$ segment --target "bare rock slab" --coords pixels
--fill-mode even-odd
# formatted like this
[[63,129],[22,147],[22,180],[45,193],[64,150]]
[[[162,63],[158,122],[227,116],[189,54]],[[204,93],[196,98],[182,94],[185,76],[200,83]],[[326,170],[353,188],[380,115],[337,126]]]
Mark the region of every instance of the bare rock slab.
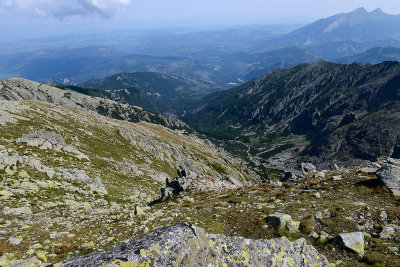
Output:
[[291,242],[286,238],[280,238],[269,240],[254,240],[237,237],[229,237],[222,235],[207,234],[204,229],[187,224],[182,223],[177,225],[157,229],[133,240],[107,251],[99,252],[80,257],[70,259],[63,262],[63,266],[115,266],[117,261],[120,266],[124,264],[158,266],[212,266],[216,265],[239,266],[329,266],[328,260],[303,239]]
[[379,178],[392,192],[394,196],[400,196],[400,166],[392,164],[384,164],[381,169],[378,170],[376,174]]
[[361,258],[364,254],[364,236],[362,232],[353,232],[351,233],[343,233],[338,235],[336,239],[336,242],[343,247],[347,249],[357,253]]

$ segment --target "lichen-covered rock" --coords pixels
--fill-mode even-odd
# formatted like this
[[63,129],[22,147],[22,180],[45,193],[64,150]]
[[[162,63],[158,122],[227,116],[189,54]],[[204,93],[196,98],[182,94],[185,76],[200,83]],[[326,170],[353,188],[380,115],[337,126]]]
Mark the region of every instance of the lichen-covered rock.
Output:
[[32,209],[31,211],[30,207],[21,207],[19,208],[4,208],[3,213],[6,215],[31,215],[32,213]]
[[380,238],[390,240],[400,241],[400,226],[392,224],[391,224],[384,226],[380,234]]
[[239,237],[229,237],[222,235],[207,234],[202,228],[182,223],[174,226],[157,229],[131,241],[123,244],[108,251],[104,251],[66,260],[62,265],[67,266],[122,266],[122,264],[140,265],[161,266],[211,266],[227,265],[233,266],[329,266],[327,259],[303,239],[292,242],[285,238],[280,238],[269,240],[252,240]]
[[4,190],[3,190],[1,191],[0,192],[0,199],[8,199],[14,195],[12,192]]
[[362,232],[354,232],[352,233],[343,233],[338,235],[336,239],[336,242],[343,247],[352,251],[356,252],[359,256],[363,256],[364,254],[364,236]]
[[100,194],[107,194],[107,191],[105,187],[100,178],[92,178],[88,176],[84,170],[72,169],[60,169],[61,172],[62,170],[61,178],[75,183],[79,183],[84,184],[92,191],[96,192]]
[[276,214],[272,214],[267,217],[267,222],[271,225],[276,229],[282,229],[287,230],[291,233],[298,232],[299,230],[300,222],[298,221],[293,221],[293,220],[290,215],[279,213],[274,213]]
[[384,164],[381,169],[378,170],[376,174],[379,178],[392,192],[394,196],[400,196],[400,166],[392,164]]
[[18,260],[14,259],[14,255],[12,254],[7,253],[0,257],[0,266],[5,267],[25,267],[27,266],[32,267],[36,267],[43,266],[42,262],[37,258],[35,257],[31,257],[33,258],[22,260]]

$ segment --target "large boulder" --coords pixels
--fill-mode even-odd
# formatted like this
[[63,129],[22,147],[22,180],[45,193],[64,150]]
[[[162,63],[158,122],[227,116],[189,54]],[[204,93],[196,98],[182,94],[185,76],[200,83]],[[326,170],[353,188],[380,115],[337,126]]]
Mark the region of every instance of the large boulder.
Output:
[[388,163],[387,163],[382,166],[382,168],[378,170],[376,174],[379,178],[392,192],[394,196],[400,196],[400,166]]
[[362,232],[353,232],[351,233],[343,233],[338,235],[336,239],[336,242],[343,247],[347,249],[357,253],[361,258],[364,254],[364,236]]
[[301,163],[301,166],[303,174],[306,175],[306,174],[316,172],[316,168],[313,164],[309,163]]
[[203,229],[189,224],[182,223],[174,226],[157,229],[131,241],[120,245],[108,251],[104,251],[66,260],[62,265],[67,266],[135,266],[139,265],[162,266],[251,266],[329,266],[328,260],[302,238],[291,243],[286,237],[269,240],[254,240],[237,237],[229,237],[222,235],[207,234]]

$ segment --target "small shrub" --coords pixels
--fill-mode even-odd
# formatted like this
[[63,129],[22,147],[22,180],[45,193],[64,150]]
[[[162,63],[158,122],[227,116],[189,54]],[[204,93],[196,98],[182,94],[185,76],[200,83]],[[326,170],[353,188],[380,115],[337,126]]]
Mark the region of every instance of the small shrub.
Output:
[[383,263],[385,262],[386,258],[383,254],[375,252],[373,252],[368,254],[363,257],[363,261],[370,265],[377,266],[385,266]]

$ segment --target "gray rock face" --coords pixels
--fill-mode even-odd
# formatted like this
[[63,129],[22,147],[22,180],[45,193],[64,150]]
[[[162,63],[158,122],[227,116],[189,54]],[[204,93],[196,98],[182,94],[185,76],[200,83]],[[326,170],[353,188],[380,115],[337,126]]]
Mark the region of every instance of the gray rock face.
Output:
[[392,192],[394,196],[400,196],[400,166],[394,165],[388,163],[383,165],[381,169],[379,169],[376,174],[379,178]]
[[64,266],[113,266],[117,263],[129,263],[133,265],[150,264],[150,266],[213,266],[218,265],[239,266],[329,266],[327,259],[303,239],[292,242],[285,238],[280,238],[269,240],[254,240],[237,237],[229,237],[222,235],[207,234],[203,229],[189,224],[182,223],[171,227],[160,228],[110,250],[70,259],[63,262]]
[[71,145],[67,145],[65,139],[59,134],[55,132],[51,131],[46,131],[42,129],[32,134],[23,134],[22,137],[16,140],[17,143],[26,143],[27,146],[38,147],[41,149],[51,149],[57,151],[63,151],[67,153],[71,153],[79,159],[85,159],[90,160],[86,155],[82,153],[75,147]]
[[107,190],[103,184],[101,179],[97,178],[92,178],[87,175],[85,171],[76,169],[62,169],[62,175],[63,179],[73,182],[82,183],[86,185],[90,190],[96,192],[100,194],[107,194]]
[[343,233],[338,235],[336,239],[336,242],[343,247],[349,250],[356,252],[359,256],[363,256],[364,254],[364,236],[362,232],[354,232],[352,233]]

